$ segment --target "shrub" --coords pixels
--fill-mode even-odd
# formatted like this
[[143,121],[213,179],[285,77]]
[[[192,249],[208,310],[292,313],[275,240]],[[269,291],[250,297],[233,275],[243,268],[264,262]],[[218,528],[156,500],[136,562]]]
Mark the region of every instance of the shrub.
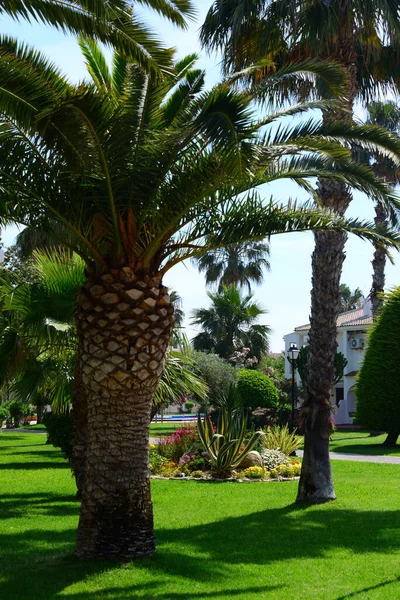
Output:
[[265,407],[270,408],[277,407],[279,396],[277,388],[267,376],[258,371],[246,369],[241,369],[238,374],[238,389],[245,407],[251,408],[253,410],[259,407]]
[[10,417],[10,412],[7,404],[6,403],[2,403],[1,405],[0,403],[0,423],[4,420]]
[[262,432],[253,433],[250,439],[245,441],[247,419],[244,412],[236,385],[231,385],[228,391],[220,400],[220,408],[216,433],[209,415],[205,415],[203,423],[199,413],[198,420],[198,427],[199,435],[205,449],[210,457],[213,475],[223,478],[230,476],[233,469],[239,465],[250,451],[256,447]]
[[252,466],[242,471],[241,475],[244,477],[251,479],[261,479],[266,478],[270,475],[269,474],[267,470],[261,467],[257,466]]
[[188,413],[191,413],[193,406],[194,408],[194,403],[189,401],[185,403],[185,408]]
[[388,432],[391,436],[386,443],[395,443],[400,430],[400,390],[398,374],[398,342],[400,334],[400,286],[386,296],[386,301],[370,334],[364,360],[360,370],[356,388],[357,400],[356,415],[358,423],[364,427]]
[[236,369],[225,360],[214,354],[206,354],[202,352],[196,351],[192,353],[196,368],[209,387],[209,403],[214,404],[217,402],[220,395],[227,391],[230,385],[231,384],[236,382]]
[[72,414],[64,414],[46,413],[43,418],[43,421],[47,429],[47,437],[48,443],[50,443],[54,446],[60,448],[65,459],[71,462],[72,452],[73,422]]
[[197,428],[189,425],[179,428],[172,434],[159,440],[157,448],[159,454],[177,463],[184,454],[186,454],[196,443],[200,448],[201,444]]
[[196,470],[196,471],[191,472],[191,477],[198,479],[203,478],[204,478],[204,472],[200,470]]
[[290,465],[291,463],[287,456],[279,450],[273,449],[272,450],[266,449],[261,454],[262,459],[264,468],[270,471],[281,465]]
[[19,427],[20,421],[23,417],[31,413],[31,409],[29,403],[18,400],[11,400],[6,403],[9,412],[9,416],[13,419],[14,427],[17,428]]
[[280,450],[284,454],[288,456],[292,454],[297,449],[301,443],[301,439],[296,437],[295,432],[291,433],[287,424],[283,427],[276,426],[266,431],[266,435],[262,438],[261,442],[264,448],[273,450],[274,449]]
[[149,467],[150,473],[154,475],[158,475],[160,474],[163,467],[165,465],[169,462],[168,459],[162,456],[157,452],[153,450],[150,451],[149,460]]
[[196,448],[192,451],[190,451],[183,455],[179,461],[180,470],[186,474],[190,474],[193,471],[197,471],[202,470],[205,466],[205,461],[203,456],[202,456],[199,448]]

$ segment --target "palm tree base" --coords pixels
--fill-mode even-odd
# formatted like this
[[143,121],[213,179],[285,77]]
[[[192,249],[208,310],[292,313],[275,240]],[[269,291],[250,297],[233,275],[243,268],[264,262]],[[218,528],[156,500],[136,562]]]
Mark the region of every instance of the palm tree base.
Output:
[[319,504],[335,500],[336,496],[333,485],[329,455],[329,437],[326,439],[316,432],[306,432],[305,437],[304,453],[301,474],[296,502],[305,502],[313,504]]
[[150,479],[139,482],[133,482],[131,488],[112,496],[112,503],[107,495],[107,503],[100,503],[91,498],[89,493],[84,494],[78,531],[76,547],[74,555],[79,558],[118,558],[127,560],[154,555],[156,547],[153,525],[153,517],[152,504],[150,496]]

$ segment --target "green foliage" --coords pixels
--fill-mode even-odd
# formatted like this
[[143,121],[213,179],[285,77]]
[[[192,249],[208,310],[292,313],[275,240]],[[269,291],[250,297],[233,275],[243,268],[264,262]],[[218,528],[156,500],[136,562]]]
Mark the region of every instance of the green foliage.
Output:
[[218,403],[220,395],[226,392],[231,384],[235,383],[237,374],[235,368],[225,360],[215,354],[211,353],[207,354],[199,351],[194,351],[193,356],[196,370],[199,372],[203,380],[207,383],[209,390],[208,396],[210,404],[214,405]]
[[[309,345],[301,346],[298,357],[295,361],[295,367],[299,374],[303,387],[306,387],[307,376],[308,362]],[[336,352],[334,359],[334,380],[333,385],[334,385],[343,378],[344,371],[348,363],[347,359],[344,356],[342,352]],[[289,363],[292,364],[292,359],[288,358]]]
[[385,302],[377,320],[368,337],[368,344],[360,371],[356,387],[357,401],[356,414],[358,423],[365,427],[388,432],[400,432],[400,399],[398,348],[398,342],[400,334],[400,286],[385,297]]
[[10,417],[10,411],[7,403],[2,402],[4,403],[0,403],[0,421],[4,420]]
[[205,414],[204,421],[202,421],[199,413],[198,420],[198,427],[199,435],[205,449],[208,453],[211,461],[212,471],[215,476],[223,478],[230,476],[232,470],[239,465],[248,453],[256,447],[263,432],[258,432],[254,433],[249,440],[245,441],[247,420],[244,414],[240,399],[239,393],[235,385],[231,385],[228,391],[221,399],[221,407],[219,414],[216,434],[215,432],[209,414]]
[[253,410],[259,407],[264,407],[271,408],[276,407],[279,399],[279,395],[276,387],[268,377],[259,371],[245,369],[241,369],[238,374],[238,389],[244,406],[253,409]]
[[189,401],[185,403],[185,409],[189,412],[187,413],[191,413],[193,406],[194,408],[194,403],[190,401]]
[[265,449],[261,455],[264,468],[268,470],[275,469],[282,465],[289,465],[291,464],[288,456],[281,451],[277,449]]
[[200,446],[199,434],[196,427],[189,425],[179,428],[170,435],[160,439],[157,445],[157,452],[162,456],[176,463],[178,463],[182,456],[195,446]]
[[6,402],[5,404],[9,412],[10,416],[13,420],[14,427],[19,427],[20,420],[25,416],[31,414],[31,408],[29,402],[17,399],[13,399]]
[[72,414],[62,414],[46,413],[43,418],[43,421],[46,426],[48,442],[57,448],[60,448],[63,455],[66,460],[71,461],[72,453],[73,423],[73,419]]
[[295,432],[290,432],[287,423],[284,427],[274,426],[266,431],[266,435],[261,440],[262,446],[267,449],[279,450],[286,455],[289,456],[299,447],[302,442],[302,440],[296,436]]
[[257,324],[258,319],[266,313],[253,299],[251,295],[243,295],[238,287],[231,285],[229,287],[223,286],[221,292],[208,293],[211,303],[211,308],[196,309],[193,313],[192,323],[203,330],[192,339],[195,350],[212,351],[226,359],[230,358],[240,346],[249,348],[250,352],[248,358],[255,357],[259,359],[268,351],[268,342],[269,326]]

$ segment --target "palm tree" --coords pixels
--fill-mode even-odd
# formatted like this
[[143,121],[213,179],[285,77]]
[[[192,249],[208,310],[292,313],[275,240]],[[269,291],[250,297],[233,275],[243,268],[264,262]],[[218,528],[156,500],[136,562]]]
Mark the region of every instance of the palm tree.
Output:
[[[383,302],[382,295],[384,291],[385,281],[385,276],[386,254],[383,248],[378,244],[374,244],[374,255],[372,263],[373,271],[372,284],[370,294],[373,318],[376,319]],[[368,117],[367,122],[373,124],[378,125],[396,133],[400,132],[400,108],[395,102],[391,101],[384,102],[376,101],[368,105]],[[399,171],[395,164],[389,159],[384,159],[378,155],[372,158],[372,167],[376,173],[390,185],[395,187],[399,180]],[[375,206],[375,222],[376,226],[385,228],[388,224],[387,214],[378,202]]]
[[[398,4],[385,0],[338,0],[334,2],[323,0],[256,0],[252,2],[237,0],[217,0],[211,8],[201,31],[201,40],[210,49],[220,48],[224,51],[223,67],[226,73],[247,68],[257,61],[262,61],[263,73],[258,70],[251,80],[264,92],[263,72],[267,74],[290,62],[331,60],[342,66],[346,74],[345,92],[335,106],[323,110],[323,122],[334,130],[344,123],[351,123],[353,105],[356,99],[369,101],[377,91],[397,91],[400,75],[398,56],[400,48],[400,15]],[[336,347],[336,322],[339,310],[339,290],[342,268],[345,257],[344,249],[347,237],[343,232],[322,231],[315,233],[315,248],[312,258],[312,275],[310,345],[307,391],[304,410],[305,428],[305,450],[297,501],[319,502],[333,500],[335,496],[329,460],[329,433],[331,414],[330,394],[334,375],[334,359]],[[320,177],[317,188],[319,203],[340,215],[344,215],[352,198],[350,188],[342,182]],[[309,81],[292,80],[289,72],[283,86],[277,83],[275,90],[277,100],[327,94],[324,85],[315,86]],[[389,208],[381,204],[387,213]]]
[[[45,399],[45,404],[51,404],[53,412],[68,413],[73,407],[73,438],[71,462],[78,490],[78,496],[82,494],[86,451],[87,429],[85,403],[76,401],[74,397],[74,377],[77,342],[74,314],[76,294],[85,281],[85,264],[78,256],[67,252],[54,250],[50,252],[35,252],[32,261],[36,276],[35,281],[27,281],[23,275],[16,281],[0,280],[0,300],[2,304],[2,319],[0,323],[0,383],[15,399],[34,404],[39,400]],[[156,414],[160,407],[179,400],[183,396],[194,394],[201,400],[205,400],[209,388],[194,371],[193,353],[189,342],[185,336],[179,335],[179,351],[169,347],[162,376],[153,396],[152,417]]]
[[192,324],[200,326],[202,330],[192,341],[194,349],[208,352],[213,351],[222,358],[229,359],[238,348],[245,347],[250,349],[249,358],[255,357],[259,360],[262,356],[268,352],[268,335],[270,331],[268,326],[255,323],[263,315],[267,312],[254,302],[251,295],[243,296],[237,287],[231,285],[228,287],[224,286],[222,291],[214,294],[208,293],[212,307],[197,309],[193,312]]
[[223,286],[232,285],[247,286],[248,292],[251,293],[251,282],[261,284],[263,280],[263,270],[270,270],[270,264],[267,258],[269,255],[269,245],[261,242],[232,244],[223,248],[217,249],[194,259],[194,261],[200,272],[205,272],[206,280],[206,285],[210,285],[218,283],[218,290],[222,292]]
[[345,284],[341,284],[339,290],[340,288],[340,307],[339,311],[340,313],[352,310],[360,305],[360,300],[363,296],[362,291],[358,288],[352,291],[349,286]]
[[191,0],[137,0],[132,3],[125,0],[116,1],[92,0],[72,0],[67,3],[60,0],[7,0],[0,5],[0,15],[8,15],[15,19],[27,19],[31,21],[39,21],[52,26],[63,32],[68,32],[78,35],[85,35],[91,38],[95,37],[107,45],[111,45],[120,52],[137,62],[149,73],[158,74],[161,69],[170,68],[170,55],[150,30],[135,13],[135,6],[144,6],[153,9],[179,27],[186,28],[186,17],[193,18],[195,13]]
[[[322,210],[265,203],[256,191],[261,185],[286,176],[306,187],[308,175],[331,175],[385,199],[388,189],[377,181],[368,167],[358,167],[350,161],[350,151],[338,143],[333,135],[324,139],[324,126],[313,123],[265,132],[265,126],[281,116],[272,114],[267,122],[254,119],[249,95],[222,84],[204,92],[204,73],[194,68],[195,55],[179,61],[162,78],[150,79],[140,67],[115,54],[111,71],[97,45],[89,40],[81,43],[93,82],[73,86],[40,54],[3,37],[0,53],[0,190],[0,214],[5,222],[12,221],[43,231],[78,254],[85,262],[86,281],[77,295],[76,324],[78,340],[75,394],[88,426],[85,475],[76,550],[77,556],[132,557],[152,555],[155,545],[148,465],[149,426],[153,394],[161,375],[174,321],[172,301],[162,282],[164,274],[177,263],[204,252],[238,242],[263,239],[275,233],[327,228],[352,231],[369,240],[378,236],[358,221],[346,221]],[[363,127],[348,128],[338,133],[349,141],[366,137]],[[400,143],[381,133],[380,142],[400,154]],[[290,114],[306,110],[300,107],[289,110]]]

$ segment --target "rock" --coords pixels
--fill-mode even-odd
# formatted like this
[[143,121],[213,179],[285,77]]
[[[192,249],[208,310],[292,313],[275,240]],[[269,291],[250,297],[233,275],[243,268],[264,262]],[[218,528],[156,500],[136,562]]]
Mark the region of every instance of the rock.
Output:
[[241,469],[245,469],[254,466],[258,466],[262,467],[262,459],[260,453],[256,451],[250,451],[246,456],[240,464],[236,467],[240,470]]

